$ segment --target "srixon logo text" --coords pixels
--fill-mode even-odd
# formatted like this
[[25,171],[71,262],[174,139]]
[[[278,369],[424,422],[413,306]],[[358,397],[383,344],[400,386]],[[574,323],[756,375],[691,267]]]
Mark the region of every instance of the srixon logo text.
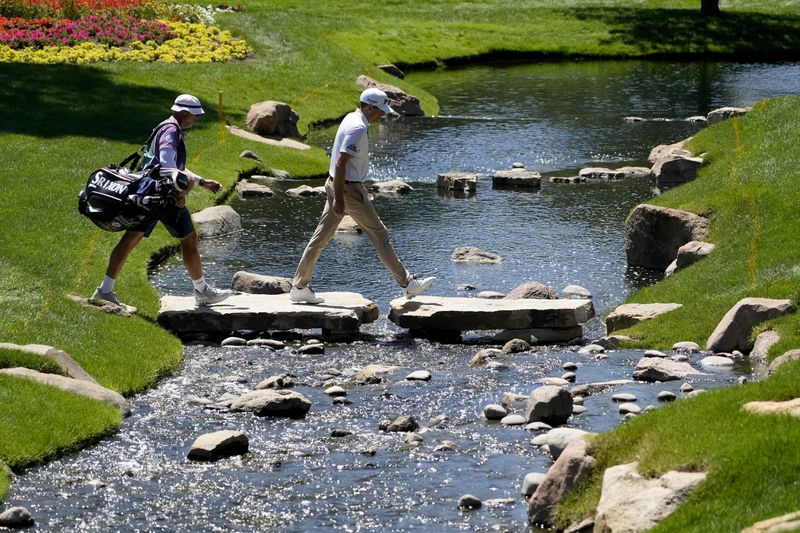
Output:
[[92,180],[91,184],[96,187],[110,192],[117,193],[121,193],[125,192],[127,188],[127,184],[121,183],[113,182],[104,177],[100,175],[96,175]]

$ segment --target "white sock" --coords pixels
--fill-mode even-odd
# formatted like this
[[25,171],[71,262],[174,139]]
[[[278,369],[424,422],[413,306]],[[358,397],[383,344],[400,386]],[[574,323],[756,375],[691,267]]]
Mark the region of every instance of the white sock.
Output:
[[100,292],[106,294],[112,292],[114,289],[115,282],[116,280],[106,275],[103,280],[100,287]]
[[200,279],[196,280],[192,280],[193,286],[194,284],[194,289],[201,293],[205,291],[207,284],[203,276]]

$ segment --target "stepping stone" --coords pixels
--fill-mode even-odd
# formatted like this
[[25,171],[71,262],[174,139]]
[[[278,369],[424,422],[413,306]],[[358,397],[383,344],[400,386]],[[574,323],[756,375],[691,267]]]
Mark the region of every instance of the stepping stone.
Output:
[[224,333],[241,330],[261,331],[271,329],[280,330],[321,328],[325,335],[357,336],[361,324],[376,321],[379,315],[378,305],[357,293],[349,292],[317,293],[325,299],[324,303],[316,305],[296,304],[290,301],[288,294],[235,294],[223,302],[210,306],[196,307],[194,297],[162,296],[158,321],[161,326],[180,334],[201,332],[208,333]]
[[564,342],[574,338],[576,332],[582,333],[578,320],[578,314],[587,306],[592,306],[591,300],[562,299],[558,300],[530,299],[508,300],[492,300],[472,298],[459,298],[424,296],[408,300],[404,298],[395,299],[390,304],[389,319],[400,327],[423,331],[453,331],[499,329],[541,329],[549,338],[560,337]]

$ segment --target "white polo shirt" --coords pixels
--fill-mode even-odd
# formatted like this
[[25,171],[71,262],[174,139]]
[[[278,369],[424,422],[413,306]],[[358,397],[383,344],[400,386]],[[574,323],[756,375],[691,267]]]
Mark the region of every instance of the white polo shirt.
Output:
[[334,177],[336,161],[340,153],[347,153],[353,157],[347,161],[345,180],[350,181],[366,181],[369,168],[368,147],[368,137],[367,133],[369,122],[359,108],[358,109],[345,116],[337,130],[331,154],[331,160],[329,170],[330,175]]

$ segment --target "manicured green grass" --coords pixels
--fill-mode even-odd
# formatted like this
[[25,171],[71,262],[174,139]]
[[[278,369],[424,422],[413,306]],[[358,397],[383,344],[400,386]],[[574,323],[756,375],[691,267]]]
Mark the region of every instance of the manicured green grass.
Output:
[[4,406],[0,414],[0,424],[5,432],[0,442],[0,461],[16,472],[29,465],[39,463],[60,454],[74,452],[82,446],[114,431],[121,421],[121,414],[116,408],[100,402],[20,378],[0,374],[0,405]]
[[64,375],[59,366],[52,361],[39,355],[19,351],[0,348],[0,368],[6,368],[23,367],[33,369],[44,373],[59,374]]
[[[800,118],[800,101],[796,98],[783,98],[760,103],[752,114],[725,122],[699,132],[690,144],[691,150],[704,153],[709,165],[701,169],[699,179],[652,199],[651,203],[709,215],[713,223],[707,240],[717,245],[709,257],[655,285],[639,291],[630,298],[630,302],[676,302],[684,304],[682,308],[651,321],[646,321],[624,331],[626,335],[642,339],[633,344],[640,347],[670,348],[678,340],[691,340],[703,345],[722,317],[739,299],[750,296],[797,299],[800,282],[800,251],[791,244],[800,237],[800,223],[796,215],[795,185],[800,157],[794,147],[795,125]],[[775,327],[784,340],[782,346],[798,346],[800,315],[791,315],[768,323],[760,328]]]
[[[713,221],[708,240],[718,246],[710,256],[667,279],[632,295],[630,302],[680,302],[685,307],[621,332],[639,339],[635,346],[669,348],[677,340],[694,340],[702,345],[727,310],[744,296],[797,299],[797,288],[800,281],[800,252],[794,244],[800,236],[800,222],[796,215],[796,183],[799,158],[795,149],[796,125],[800,117],[800,97],[787,97],[761,102],[749,116],[724,122],[700,132],[689,145],[694,151],[705,152],[708,163],[695,181],[672,190],[652,201],[657,204],[707,214]],[[796,481],[800,458],[793,449],[800,436],[800,425],[793,416],[757,416],[743,412],[740,405],[753,400],[782,401],[800,396],[800,365],[792,364],[763,382],[711,392],[658,410],[594,439],[591,447],[599,462],[595,476],[558,511],[563,524],[591,514],[599,498],[603,468],[639,460],[642,473],[662,473],[671,469],[708,471],[708,479],[675,514],[662,522],[655,531],[737,531],[753,522],[796,510],[800,489]],[[800,314],[791,314],[758,327],[773,327],[783,340],[771,350],[770,358],[800,345]]]
[[[255,54],[251,60],[232,64],[184,65],[126,63],[81,65],[0,65],[0,178],[6,198],[0,204],[0,305],[0,342],[49,344],[66,351],[102,384],[126,395],[142,390],[176,368],[183,352],[178,340],[154,325],[159,299],[146,277],[146,264],[153,253],[175,243],[161,227],[132,254],[116,286],[122,299],[140,309],[139,317],[114,317],[83,308],[66,297],[68,292],[88,296],[102,278],[108,256],[119,235],[101,232],[76,213],[76,196],[91,169],[117,162],[140,145],[154,125],[165,117],[176,94],[188,92],[200,97],[209,113],[187,138],[190,169],[223,183],[229,192],[240,172],[252,168],[252,161],[238,158],[243,149],[255,150],[271,167],[286,169],[298,177],[325,173],[328,159],[319,147],[305,152],[262,146],[227,134],[224,123],[242,126],[250,104],[267,99],[289,102],[300,115],[300,131],[336,120],[354,107],[360,89],[353,81],[362,73],[417,94],[428,114],[438,111],[434,96],[380,71],[375,65],[392,61],[404,66],[453,64],[491,58],[537,58],[727,54],[732,57],[800,56],[800,19],[795,6],[776,1],[735,0],[723,3],[723,17],[707,20],[698,14],[699,0],[649,0],[632,4],[626,0],[596,2],[541,0],[515,2],[487,1],[392,2],[316,1],[247,1],[244,13],[219,15],[219,24],[247,40]],[[36,446],[17,448],[12,466],[46,458],[69,446],[110,430],[118,421],[104,416],[105,406],[83,407],[86,417],[105,421],[70,433],[71,420],[52,420],[53,429],[15,415],[18,432],[35,440]],[[38,387],[26,384],[12,397],[0,396],[0,413],[15,413],[16,403],[36,405],[42,394]],[[189,207],[194,211],[213,204],[215,197],[203,191],[191,194]],[[707,327],[691,325],[685,317],[679,325],[689,338],[700,338]],[[723,300],[741,288],[718,285]],[[727,257],[736,258],[737,241],[731,240]],[[4,493],[4,478],[0,473],[0,498]],[[219,93],[223,94],[223,109],[217,109]],[[768,286],[778,294],[780,282]]]
[[640,472],[658,474],[671,470],[708,472],[707,478],[678,510],[659,524],[653,531],[667,532],[739,531],[757,521],[797,510],[800,492],[796,477],[800,464],[800,455],[795,452],[796,443],[800,437],[800,425],[795,417],[751,414],[742,410],[741,406],[749,401],[785,400],[800,396],[799,365],[793,364],[767,380],[734,388],[711,391],[691,399],[679,400],[673,405],[646,414],[594,439],[590,450],[598,461],[592,478],[559,509],[558,515],[564,525],[591,515],[599,498],[603,472],[606,467],[638,461]]

